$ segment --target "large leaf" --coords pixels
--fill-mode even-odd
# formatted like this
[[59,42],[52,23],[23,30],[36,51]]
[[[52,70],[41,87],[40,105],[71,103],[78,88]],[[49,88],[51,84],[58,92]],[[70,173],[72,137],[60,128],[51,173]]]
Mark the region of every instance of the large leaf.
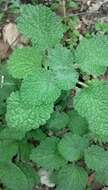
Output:
[[59,113],[61,112],[53,112],[51,115],[51,116],[47,123],[47,128],[50,130],[54,131],[58,131],[64,129],[67,125],[69,121],[69,119],[68,115],[64,112]]
[[33,149],[31,154],[31,158],[35,163],[36,161],[37,165],[43,167],[43,168],[52,170],[53,169],[58,169],[66,163],[64,159],[60,156],[57,150],[58,139],[54,137],[50,138],[49,137],[47,138],[43,141],[40,144],[40,145]]
[[31,5],[25,5],[21,6],[21,15],[17,20],[18,27],[21,32],[22,33],[27,37],[31,39],[33,44],[37,47],[42,50],[55,46],[60,40],[63,36],[63,34],[65,31],[63,24],[61,23],[61,19],[54,14],[50,9],[44,6],[40,5],[35,6]]
[[84,154],[84,150],[89,146],[89,142],[87,138],[83,137],[81,137],[78,135],[74,135],[71,133],[67,133],[61,140],[59,144],[58,145],[58,149],[61,155],[68,161],[76,161],[82,158],[83,154]]
[[7,189],[16,190],[29,190],[29,187],[27,179],[23,172],[15,165],[11,163],[5,164],[7,163],[2,164],[4,163],[0,163],[0,180],[3,184],[3,185],[7,187]]
[[31,129],[35,129],[40,127],[38,126],[45,124],[46,120],[48,120],[50,117],[51,112],[52,114],[53,109],[53,105],[52,103],[48,104],[45,104],[38,106],[28,108],[28,106],[22,104],[20,97],[19,92],[14,92],[16,93],[12,93],[7,102],[7,108],[6,119],[8,127],[13,128],[17,128],[19,130],[23,133],[24,132],[30,131]]
[[68,165],[66,166],[59,171],[57,177],[57,185],[58,185],[56,189],[57,190],[84,190],[86,186],[88,179],[87,173],[86,172],[83,168],[72,165]]
[[49,50],[48,58],[48,62],[50,70],[52,71],[54,75],[57,82],[57,85],[63,90],[68,90],[74,88],[77,82],[78,78],[78,73],[75,71],[73,63],[73,55],[71,51],[66,48],[61,46],[57,46],[55,49]]
[[81,117],[76,111],[72,111],[68,113],[70,122],[69,122],[68,126],[71,131],[75,134],[82,135],[88,132],[88,124],[85,118]]
[[60,90],[57,86],[53,77],[49,71],[39,71],[35,74],[31,75],[26,78],[25,79],[22,83],[21,90],[21,96],[22,100],[25,104],[32,105],[40,105],[52,103],[60,96]]
[[19,48],[15,49],[11,56],[10,57],[8,63],[8,69],[10,74],[15,78],[21,79],[26,77],[26,76],[31,74],[37,71],[37,70],[42,68],[41,64],[42,58],[42,53],[36,48],[31,47],[27,47],[25,48]]
[[89,129],[95,134],[102,136],[108,136],[108,99],[108,82],[106,81],[92,80],[92,81],[88,83],[88,87],[85,88],[80,91],[79,91],[74,100],[74,106],[75,108],[81,116],[86,118],[89,124]]
[[88,167],[88,168],[93,170],[102,172],[103,171],[107,168],[108,168],[108,151],[106,151],[102,148],[96,145],[92,145],[92,146],[85,150],[85,161]]
[[98,76],[104,73],[108,64],[108,55],[107,51],[108,47],[108,37],[104,35],[98,35],[93,37],[92,37],[89,39],[83,38],[80,43],[78,47],[77,46],[76,55],[76,63],[79,64],[80,67],[82,71],[86,72],[87,74],[91,74],[95,76],[95,75]]

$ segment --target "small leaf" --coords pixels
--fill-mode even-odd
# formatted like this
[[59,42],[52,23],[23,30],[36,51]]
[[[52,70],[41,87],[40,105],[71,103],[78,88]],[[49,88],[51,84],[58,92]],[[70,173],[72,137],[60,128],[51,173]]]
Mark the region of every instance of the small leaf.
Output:
[[68,113],[70,121],[68,125],[69,129],[71,130],[73,134],[82,135],[88,132],[88,124],[85,118],[81,117],[76,111],[72,111]]
[[52,72],[55,77],[56,81],[57,81],[57,85],[63,90],[68,90],[74,88],[78,80],[78,74],[74,68],[73,61],[73,55],[71,51],[66,48],[59,45],[55,49],[49,50],[48,59],[49,68]]
[[81,137],[78,135],[74,135],[71,133],[67,133],[61,140],[59,144],[58,145],[58,149],[61,155],[68,161],[76,161],[82,158],[83,154],[84,154],[84,150],[89,146],[89,142],[87,138],[83,137]]
[[36,129],[36,130],[29,131],[26,135],[27,138],[29,139],[33,139],[37,141],[41,141],[45,140],[46,136],[47,137],[45,133],[40,129]]
[[40,145],[33,149],[31,154],[31,158],[35,163],[36,161],[37,165],[43,167],[43,168],[52,170],[54,169],[58,169],[63,166],[66,162],[65,161],[59,154],[57,150],[57,145],[59,140],[58,139],[54,137],[52,137],[48,138],[50,137],[47,138],[43,141],[40,143]]
[[24,78],[29,75],[36,72],[37,70],[42,69],[41,60],[42,62],[42,54],[38,49],[31,47],[27,47],[23,48],[19,48],[15,49],[11,56],[10,57],[8,61],[8,69],[10,74],[15,78],[21,79]]
[[57,185],[58,185],[56,189],[57,190],[84,190],[87,184],[88,178],[86,171],[82,168],[77,166],[72,165],[68,165],[66,166],[59,171],[57,177]]
[[107,167],[108,169],[108,151],[106,151],[102,148],[96,145],[92,145],[92,146],[85,150],[85,161],[89,169],[91,169],[97,171],[104,171]]
[[50,130],[54,131],[58,131],[63,129],[67,126],[69,119],[68,115],[64,112],[58,113],[60,112],[53,112],[50,118],[47,122],[47,128]]
[[34,168],[33,168],[29,165],[27,163],[25,164],[21,162],[20,162],[18,163],[17,164],[17,165],[23,172],[27,178],[28,182],[28,190],[33,190],[34,187],[40,182],[39,177]]

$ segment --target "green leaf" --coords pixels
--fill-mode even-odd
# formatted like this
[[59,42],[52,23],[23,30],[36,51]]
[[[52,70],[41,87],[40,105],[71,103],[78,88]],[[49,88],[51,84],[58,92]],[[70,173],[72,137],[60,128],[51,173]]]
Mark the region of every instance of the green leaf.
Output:
[[31,160],[32,160],[38,164],[36,165],[43,167],[43,168],[52,170],[54,169],[58,169],[63,166],[66,162],[65,161],[59,154],[57,150],[57,145],[59,141],[58,138],[54,137],[49,137],[47,138],[43,141],[40,143],[40,145],[33,149],[31,155]]
[[24,132],[19,130],[16,128],[11,128],[7,127],[3,129],[0,131],[0,140],[21,140],[25,137],[25,133]]
[[108,82],[106,81],[93,80],[88,83],[88,87],[85,88],[78,92],[74,100],[74,107],[82,117],[85,117],[89,124],[89,129],[95,134],[102,136],[108,136],[108,116],[107,118],[108,112]]
[[11,56],[10,57],[8,61],[8,69],[10,74],[15,78],[21,79],[24,78],[29,75],[35,72],[40,69],[42,69],[42,64],[41,66],[42,58],[42,54],[37,48],[31,47],[26,47],[24,48],[19,48],[15,49]]
[[77,46],[76,55],[76,63],[79,64],[80,67],[82,71],[86,72],[87,74],[91,74],[95,76],[98,76],[104,73],[108,64],[108,55],[107,51],[108,47],[108,37],[104,35],[99,35],[92,37],[88,39],[84,38],[81,41],[78,47]]
[[17,154],[18,150],[18,144],[15,142],[2,140],[0,142],[0,162],[5,162],[3,163],[7,162],[11,162],[11,160],[13,157],[14,156]]
[[27,163],[25,164],[21,162],[17,163],[17,165],[24,173],[27,178],[28,182],[28,188],[29,190],[33,190],[34,187],[40,182],[39,177],[34,168],[33,168],[29,165]]
[[53,47],[60,41],[63,36],[63,34],[65,31],[65,29],[62,23],[61,24],[61,19],[53,13],[50,9],[50,8],[40,5],[35,6],[31,5],[25,5],[21,6],[21,15],[17,20],[18,27],[21,33],[22,33],[27,37],[31,39],[33,44],[34,45],[40,49],[43,50]]
[[32,139],[37,141],[41,141],[40,142],[44,140],[45,140],[46,136],[47,137],[45,133],[40,129],[36,129],[36,130],[29,131],[26,135],[27,140],[28,139]]
[[58,185],[56,189],[57,190],[84,190],[86,186],[88,179],[87,173],[86,172],[83,168],[72,165],[68,165],[66,166],[59,171],[57,177],[57,185]]
[[53,109],[53,105],[52,103],[48,104],[44,104],[39,106],[33,107],[28,108],[28,106],[24,105],[23,104],[20,97],[19,92],[13,92],[9,98],[8,99],[7,104],[7,108],[6,119],[8,127],[12,128],[16,128],[18,130],[23,133],[32,130],[30,129],[34,129],[39,128],[40,125],[44,125],[49,118],[50,118],[50,114],[52,113]]
[[7,65],[5,64],[1,65],[0,66],[0,113],[1,115],[5,113],[6,111],[6,100],[8,96],[9,96],[12,91],[16,90],[16,81],[8,74],[7,69]]
[[57,81],[57,85],[63,90],[68,90],[74,88],[77,82],[78,78],[78,73],[75,71],[73,63],[73,55],[71,51],[66,48],[59,45],[55,49],[49,50],[48,59],[49,68],[52,72],[55,77],[56,81]]
[[33,147],[33,145],[29,143],[21,141],[19,144],[19,156],[21,161],[25,162],[29,161],[30,157],[30,154]]
[[96,145],[92,145],[92,146],[85,150],[85,161],[89,169],[91,169],[97,171],[104,171],[107,167],[108,169],[108,151],[106,151],[102,148]]
[[88,124],[86,120],[84,119],[86,118],[81,117],[76,111],[72,111],[68,113],[70,121],[68,125],[69,129],[71,130],[73,134],[82,135],[86,134],[88,131]]
[[71,133],[67,133],[61,140],[59,144],[58,145],[58,149],[61,155],[68,161],[76,161],[82,158],[83,154],[84,154],[84,150],[89,146],[89,142],[87,138],[83,137],[81,137],[78,135],[74,135]]
[[57,86],[53,77],[49,71],[38,71],[37,73],[27,77],[22,83],[21,88],[21,98],[24,103],[30,105],[40,105],[53,103],[60,95],[61,91],[60,90]]
[[105,184],[103,185],[108,185],[108,168],[104,169],[104,170],[100,172],[96,172],[95,180],[99,183],[103,184],[101,185]]
[[54,131],[58,131],[63,129],[68,125],[69,119],[68,115],[64,112],[53,112],[51,115],[50,119],[47,121],[47,128],[50,130]]
[[0,163],[0,180],[4,185],[5,187],[6,185],[7,189],[16,190],[29,190],[28,182],[26,177],[22,171],[15,165],[11,163]]

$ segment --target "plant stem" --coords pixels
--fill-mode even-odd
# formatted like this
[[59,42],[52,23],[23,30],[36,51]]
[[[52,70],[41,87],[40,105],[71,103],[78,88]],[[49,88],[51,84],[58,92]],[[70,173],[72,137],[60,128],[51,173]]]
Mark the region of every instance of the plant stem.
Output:
[[87,88],[88,86],[88,85],[80,81],[78,81],[78,84],[82,86]]

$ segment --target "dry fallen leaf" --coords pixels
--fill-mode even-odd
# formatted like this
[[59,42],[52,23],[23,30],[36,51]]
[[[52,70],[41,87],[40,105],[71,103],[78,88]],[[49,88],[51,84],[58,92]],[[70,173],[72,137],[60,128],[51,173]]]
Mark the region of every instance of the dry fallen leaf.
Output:
[[11,47],[12,48],[13,48],[18,44],[20,35],[17,29],[16,24],[12,23],[8,23],[10,24],[6,24],[3,29],[3,37],[4,41],[10,45]]

